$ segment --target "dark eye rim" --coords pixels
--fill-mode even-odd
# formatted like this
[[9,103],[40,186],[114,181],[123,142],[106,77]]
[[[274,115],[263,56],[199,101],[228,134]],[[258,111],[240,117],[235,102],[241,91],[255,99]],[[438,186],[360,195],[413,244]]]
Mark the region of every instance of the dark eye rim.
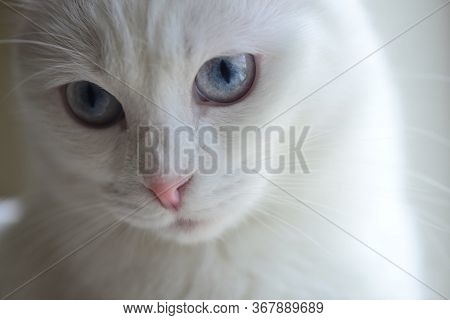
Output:
[[[93,82],[85,80],[79,80],[63,84],[60,88],[60,94],[63,101],[64,106],[68,114],[74,121],[83,126],[87,128],[94,129],[105,129],[113,126],[121,122],[126,119],[125,114],[122,103],[113,95],[102,87]],[[114,97],[119,103],[122,108],[121,112],[109,122],[103,124],[99,123],[91,123],[80,118],[73,110],[68,100],[67,94],[68,86],[76,82],[88,82],[98,86]]]
[[[254,88],[257,82],[258,75],[259,69],[257,66],[259,62],[258,56],[254,54],[248,53],[242,53],[250,55],[253,59],[253,72],[254,76],[251,83],[249,84],[248,89],[244,91],[243,95],[230,102],[219,101],[215,101],[207,98],[200,90],[197,85],[197,77],[198,71],[194,79],[193,86],[193,91],[199,103],[206,105],[218,107],[225,107],[233,105],[238,103],[244,100],[250,95]],[[205,62],[201,67],[206,63],[217,57],[213,57]]]

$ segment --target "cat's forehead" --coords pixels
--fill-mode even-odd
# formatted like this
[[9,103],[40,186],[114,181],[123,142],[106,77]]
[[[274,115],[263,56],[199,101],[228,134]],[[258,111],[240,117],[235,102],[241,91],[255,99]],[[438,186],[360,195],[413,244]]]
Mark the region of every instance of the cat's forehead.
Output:
[[112,0],[89,1],[81,0],[65,0],[56,2],[46,1],[29,1],[37,8],[34,12],[38,23],[43,24],[43,28],[49,32],[57,35],[64,45],[68,43],[74,47],[83,50],[94,59],[103,57],[113,50],[125,59],[132,58],[129,54],[150,54],[154,57],[169,60],[176,59],[187,55],[200,60],[217,54],[240,51],[257,52],[285,20],[290,11],[291,1],[283,1],[285,9],[284,11],[280,1],[268,0],[249,1],[233,0],[220,1],[194,0],[177,1],[173,0],[136,0],[132,1]]

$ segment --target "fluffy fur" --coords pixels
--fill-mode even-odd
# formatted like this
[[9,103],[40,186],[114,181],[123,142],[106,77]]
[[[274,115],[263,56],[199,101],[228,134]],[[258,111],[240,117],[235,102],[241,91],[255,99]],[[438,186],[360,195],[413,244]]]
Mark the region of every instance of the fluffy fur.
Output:
[[[0,248],[0,294],[4,296],[43,270],[49,270],[13,294],[13,298],[162,298],[166,299],[283,298],[413,298],[436,297],[435,293],[388,261],[392,261],[420,278],[426,272],[403,195],[401,178],[396,168],[402,166],[401,126],[398,105],[382,55],[376,55],[330,84],[276,120],[276,125],[312,126],[304,151],[311,173],[272,175],[265,176],[282,187],[290,196],[260,176],[244,174],[236,166],[234,174],[195,175],[187,188],[180,214],[187,219],[199,219],[208,223],[193,230],[172,226],[176,218],[151,197],[138,178],[136,164],[137,127],[144,125],[177,127],[182,123],[197,128],[206,125],[260,126],[299,101],[379,46],[357,1],[350,0],[216,1],[94,1],[65,1],[22,1],[16,8],[25,15],[20,34],[23,43],[17,45],[17,81],[25,80],[20,91],[20,110],[26,133],[30,163],[30,187],[24,199],[26,208],[24,218],[2,237]],[[192,84],[200,65],[213,57],[235,53],[251,53],[258,57],[258,75],[255,87],[247,98],[229,107],[204,107],[192,98]],[[127,121],[106,129],[92,129],[78,123],[66,112],[60,86],[78,79],[95,82],[116,96],[124,106]],[[225,146],[219,145],[220,159],[225,158]],[[53,266],[62,257],[68,258]]]

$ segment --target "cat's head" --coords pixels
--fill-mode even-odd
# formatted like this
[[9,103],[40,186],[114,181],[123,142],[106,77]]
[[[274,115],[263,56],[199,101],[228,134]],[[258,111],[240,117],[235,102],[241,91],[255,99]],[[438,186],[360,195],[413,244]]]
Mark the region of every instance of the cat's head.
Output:
[[[191,0],[181,1],[96,1],[68,0],[64,1],[22,1],[17,8],[23,15],[24,24],[18,36],[26,42],[18,46],[18,81],[25,81],[21,93],[24,107],[23,112],[38,150],[44,150],[45,156],[36,156],[48,165],[48,176],[55,174],[58,188],[77,188],[93,195],[115,215],[136,226],[148,229],[161,237],[183,242],[194,242],[219,236],[225,230],[242,221],[255,201],[261,197],[265,181],[260,175],[241,172],[241,152],[232,153],[227,144],[231,141],[226,128],[235,127],[261,126],[299,97],[294,94],[302,82],[307,83],[308,73],[303,74],[298,66],[306,62],[308,48],[298,49],[307,32],[300,31],[307,21],[303,12],[303,1],[208,1]],[[214,128],[218,134],[212,147],[216,155],[214,172],[204,172],[196,166],[182,172],[171,167],[163,173],[160,169],[167,160],[163,155],[169,155],[171,160],[179,157],[170,139],[160,136],[160,146],[155,153],[139,151],[147,146],[143,142],[152,129],[173,131],[181,126],[198,138],[201,128]],[[209,142],[187,142],[181,144],[191,149],[190,157],[199,160]],[[145,162],[144,156],[159,165],[158,170]],[[231,172],[225,161],[231,161]]]

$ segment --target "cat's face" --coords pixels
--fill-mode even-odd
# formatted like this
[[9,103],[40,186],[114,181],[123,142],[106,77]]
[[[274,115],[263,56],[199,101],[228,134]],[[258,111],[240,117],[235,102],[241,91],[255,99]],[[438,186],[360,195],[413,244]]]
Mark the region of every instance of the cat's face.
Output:
[[[143,127],[175,129],[182,126],[190,127],[196,135],[201,127],[223,128],[229,126],[260,126],[296,99],[292,94],[302,81],[307,81],[308,74],[302,75],[298,66],[304,63],[296,45],[305,34],[299,31],[305,16],[297,12],[302,6],[298,1],[118,1],[71,1],[48,1],[24,1],[24,13],[32,22],[26,20],[23,38],[36,42],[19,48],[19,80],[30,77],[23,92],[26,107],[24,113],[35,134],[34,141],[45,149],[55,171],[77,176],[76,181],[65,180],[68,185],[73,183],[93,194],[117,216],[134,225],[151,230],[161,237],[183,242],[191,242],[220,236],[224,230],[242,221],[255,201],[261,197],[265,181],[259,175],[242,173],[239,151],[231,154],[226,144],[230,139],[220,132],[214,149],[217,154],[217,171],[205,175],[196,168],[184,174],[171,169],[164,176],[157,172],[144,177],[138,164],[143,156],[138,151]],[[195,82],[203,65],[217,57],[237,57],[247,57],[245,73],[247,77],[254,77],[238,95],[228,103],[209,101],[200,95]],[[102,88],[116,98],[124,116],[101,127],[86,126],[71,108],[71,102],[82,101],[72,95],[90,95],[84,100],[101,99],[92,87],[74,89],[68,94],[68,84],[88,82]],[[175,157],[173,148],[167,140],[153,157],[161,162],[163,152]],[[193,157],[199,157],[202,149],[199,143],[192,143]],[[232,159],[232,171],[225,169],[225,159]]]

